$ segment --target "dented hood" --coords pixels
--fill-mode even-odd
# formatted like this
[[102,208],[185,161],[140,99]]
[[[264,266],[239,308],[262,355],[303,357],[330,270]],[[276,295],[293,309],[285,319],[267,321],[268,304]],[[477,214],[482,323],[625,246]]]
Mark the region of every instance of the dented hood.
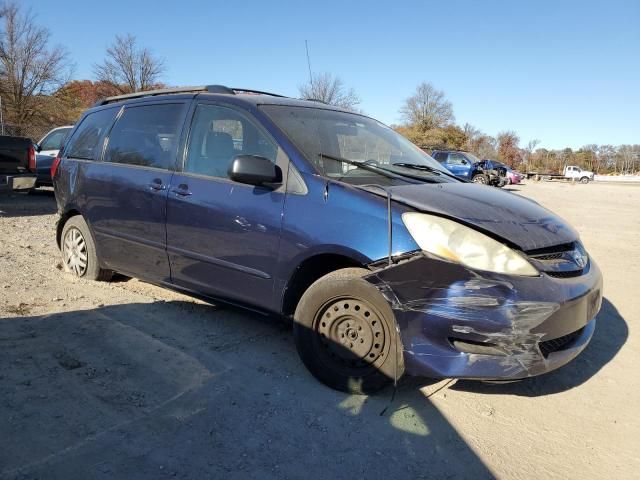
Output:
[[512,193],[492,187],[467,183],[442,183],[438,184],[419,184],[389,187],[393,199],[426,213],[433,213],[459,220],[495,236],[500,237],[525,251],[533,250],[572,242],[578,239],[578,233],[562,219],[533,201]]

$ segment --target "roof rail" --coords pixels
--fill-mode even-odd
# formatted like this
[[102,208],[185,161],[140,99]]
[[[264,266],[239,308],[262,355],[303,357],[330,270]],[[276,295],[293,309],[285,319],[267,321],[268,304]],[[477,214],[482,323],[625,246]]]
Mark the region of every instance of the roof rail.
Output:
[[308,97],[303,99],[303,100],[307,101],[311,101],[321,103],[327,105],[329,105],[329,103],[323,100],[315,98]]
[[263,95],[273,96],[275,97],[286,98],[286,96],[269,92],[262,91],[250,89],[232,87],[231,90],[235,93],[249,93]]
[[103,105],[121,100],[139,98],[158,95],[184,93],[196,93],[200,92],[235,95],[237,93],[244,93],[261,94],[279,97],[285,96],[272,93],[249,89],[239,88],[231,88],[221,85],[207,85],[205,86],[183,87],[160,89],[144,91],[103,98],[98,100],[94,105],[94,107]]

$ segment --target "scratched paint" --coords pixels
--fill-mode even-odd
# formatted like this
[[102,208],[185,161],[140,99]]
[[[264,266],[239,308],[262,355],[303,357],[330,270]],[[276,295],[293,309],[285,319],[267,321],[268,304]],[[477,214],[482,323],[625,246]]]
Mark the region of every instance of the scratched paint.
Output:
[[[549,301],[544,301],[547,285],[545,279],[537,279],[541,290],[535,299],[526,298],[535,294],[524,290],[518,282],[538,285],[531,280],[505,279],[495,275],[478,273],[458,264],[440,259],[423,252],[417,252],[393,265],[376,269],[365,278],[377,288],[389,302],[398,323],[408,370],[441,376],[481,378],[520,378],[538,374],[553,367],[541,352],[539,345],[546,333],[544,323],[561,308],[561,304],[549,296]],[[476,345],[491,347],[496,354],[488,355],[457,350],[452,344],[452,338],[470,342]]]

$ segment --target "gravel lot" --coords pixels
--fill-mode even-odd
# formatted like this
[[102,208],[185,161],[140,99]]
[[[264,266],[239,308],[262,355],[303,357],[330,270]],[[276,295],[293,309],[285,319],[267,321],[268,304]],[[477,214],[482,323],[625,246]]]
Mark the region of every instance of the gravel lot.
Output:
[[55,207],[52,191],[0,198],[0,478],[151,478],[467,478],[632,478],[640,471],[640,209],[640,186],[607,184],[582,185],[534,183],[510,189],[539,201],[573,223],[605,276],[605,298],[594,340],[577,360],[553,374],[517,383],[494,385],[465,381],[403,380],[392,403],[390,389],[375,397],[350,396],[327,389],[308,374],[297,358],[289,326],[277,320],[230,308],[213,306],[134,280],[119,278],[108,284],[78,280],[61,272],[54,239]]

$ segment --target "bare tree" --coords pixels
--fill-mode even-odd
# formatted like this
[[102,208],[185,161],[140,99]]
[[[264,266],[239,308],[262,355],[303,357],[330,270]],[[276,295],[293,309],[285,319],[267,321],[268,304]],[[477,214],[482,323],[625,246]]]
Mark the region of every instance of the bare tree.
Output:
[[526,158],[526,169],[529,170],[529,164],[531,160],[532,155],[536,147],[536,146],[540,144],[540,140],[538,139],[533,139],[528,142],[526,149],[525,147],[525,149],[527,153]]
[[26,125],[42,112],[44,95],[49,95],[58,89],[70,78],[72,67],[65,49],[59,46],[49,48],[50,33],[48,29],[38,26],[35,22],[35,16],[29,11],[22,13],[17,3],[10,2],[3,5],[0,10],[2,21],[0,36],[0,94],[5,105],[7,121],[22,125]]
[[431,83],[423,82],[417,88],[415,94],[406,99],[404,106],[400,109],[400,113],[407,124],[420,127],[426,130],[433,128],[441,128],[451,123],[455,120],[451,103],[445,99],[444,92],[436,89]]
[[319,74],[314,74],[311,81],[303,84],[298,87],[300,98],[318,100],[323,102],[350,110],[356,110],[356,106],[362,101],[353,88],[347,89],[341,79],[327,72]]
[[123,94],[153,89],[158,86],[161,75],[165,71],[164,60],[154,56],[147,48],[138,47],[136,37],[130,34],[122,36],[116,36],[115,42],[107,48],[106,57],[103,63],[94,65],[94,73],[98,81],[110,84]]

